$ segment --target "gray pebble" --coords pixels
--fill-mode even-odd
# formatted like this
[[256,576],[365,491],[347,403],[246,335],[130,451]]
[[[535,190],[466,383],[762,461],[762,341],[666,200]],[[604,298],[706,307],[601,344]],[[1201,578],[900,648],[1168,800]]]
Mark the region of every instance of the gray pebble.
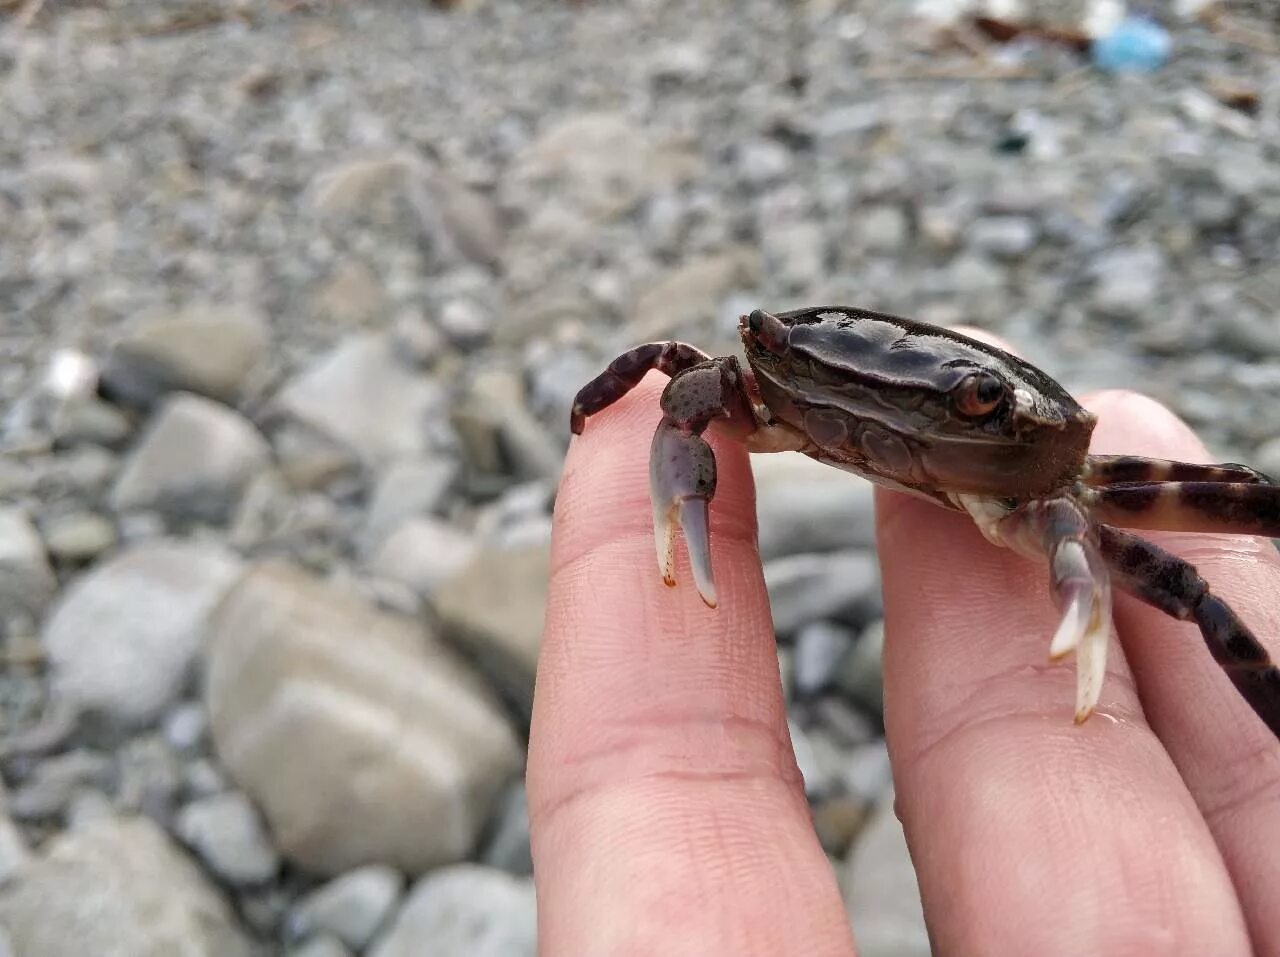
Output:
[[289,916],[290,932],[297,935],[331,934],[359,953],[368,944],[394,911],[404,887],[404,878],[397,870],[381,865],[369,865],[342,874],[308,894],[295,905]]
[[255,885],[270,880],[277,872],[280,862],[267,837],[261,818],[246,795],[238,790],[195,801],[182,808],[175,821],[175,831],[181,839],[195,850],[216,875],[234,885]]
[[117,538],[116,527],[110,519],[96,512],[78,511],[52,517],[44,521],[41,531],[50,555],[57,561],[67,563],[78,563],[91,561],[115,545]]

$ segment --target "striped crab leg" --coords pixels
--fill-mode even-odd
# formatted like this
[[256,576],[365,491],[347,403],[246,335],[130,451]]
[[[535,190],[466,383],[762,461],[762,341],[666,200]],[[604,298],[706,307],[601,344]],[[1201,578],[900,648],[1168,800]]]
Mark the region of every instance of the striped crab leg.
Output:
[[1082,478],[1088,486],[1106,486],[1124,483],[1193,482],[1250,483],[1272,484],[1272,480],[1266,475],[1247,466],[1232,463],[1214,464],[1202,464],[1127,455],[1094,455],[1088,457]]
[[1240,534],[1280,538],[1280,486],[1253,481],[1168,481],[1164,482],[1132,482],[1085,489],[1081,495],[1091,514],[1100,522],[1126,528],[1194,532]]
[[1209,585],[1190,563],[1141,538],[1107,525],[1098,527],[1101,552],[1111,570],[1112,580],[1118,588],[1180,620],[1196,622],[1210,652],[1254,711],[1276,736],[1280,738],[1280,672],[1261,643],[1228,605],[1210,591]]

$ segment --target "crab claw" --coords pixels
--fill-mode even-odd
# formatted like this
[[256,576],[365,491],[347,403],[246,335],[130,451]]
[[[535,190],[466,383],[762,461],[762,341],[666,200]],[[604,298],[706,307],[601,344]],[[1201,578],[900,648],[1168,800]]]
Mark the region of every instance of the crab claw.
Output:
[[1110,638],[1111,600],[1109,577],[1093,543],[1083,538],[1063,538],[1051,546],[1052,585],[1062,616],[1050,646],[1050,658],[1056,662],[1072,652],[1076,653],[1077,683],[1075,722],[1082,723],[1093,713],[1099,699],[1105,674],[1106,658]]
[[1076,653],[1077,673],[1077,698],[1074,719],[1077,724],[1082,723],[1091,716],[1099,700],[1105,674],[1108,647],[1110,639],[1110,614],[1102,612],[1098,603],[1094,603],[1087,628],[1079,643]]
[[711,560],[708,505],[715,491],[716,473],[713,453],[709,445],[699,436],[680,429],[665,419],[657,427],[651,448],[650,469],[650,490],[654,508],[654,528],[658,562],[665,584],[674,587],[674,538],[677,521],[683,531],[695,585],[704,602],[710,607],[716,607],[717,599]]

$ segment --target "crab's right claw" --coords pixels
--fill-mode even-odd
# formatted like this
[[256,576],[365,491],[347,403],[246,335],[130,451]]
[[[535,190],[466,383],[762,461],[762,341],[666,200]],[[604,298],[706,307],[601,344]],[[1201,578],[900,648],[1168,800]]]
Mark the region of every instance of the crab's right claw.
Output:
[[717,602],[710,552],[709,503],[715,491],[716,472],[713,452],[705,440],[664,420],[657,427],[651,447],[650,470],[650,489],[654,507],[654,528],[659,566],[665,583],[674,587],[674,537],[677,521],[683,531],[695,585],[704,602],[713,609]]

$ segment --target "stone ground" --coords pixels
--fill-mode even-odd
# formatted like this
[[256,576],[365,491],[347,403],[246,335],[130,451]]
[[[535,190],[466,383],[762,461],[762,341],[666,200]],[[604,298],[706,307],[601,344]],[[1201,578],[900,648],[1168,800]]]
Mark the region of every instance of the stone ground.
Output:
[[[1280,471],[1273,410],[1280,401],[1280,113],[1280,39],[1262,4],[1230,3],[1212,24],[1158,8],[1175,36],[1174,59],[1151,76],[1108,76],[1064,46],[942,35],[903,4],[779,0],[583,3],[490,0],[447,13],[416,2],[49,1],[41,8],[0,0],[0,442],[0,707],[6,792],[0,834],[0,953],[401,955],[426,942],[440,955],[533,954],[534,918],[521,766],[547,563],[550,509],[573,391],[625,345],[672,335],[725,351],[742,310],[840,302],[998,331],[1073,390],[1129,385],[1161,397],[1199,429],[1215,455]],[[928,953],[911,890],[880,722],[879,597],[868,488],[845,475],[780,457],[758,461],[761,535],[797,749],[820,833],[850,892],[866,955]],[[1258,91],[1256,112],[1228,105],[1232,86]]]

